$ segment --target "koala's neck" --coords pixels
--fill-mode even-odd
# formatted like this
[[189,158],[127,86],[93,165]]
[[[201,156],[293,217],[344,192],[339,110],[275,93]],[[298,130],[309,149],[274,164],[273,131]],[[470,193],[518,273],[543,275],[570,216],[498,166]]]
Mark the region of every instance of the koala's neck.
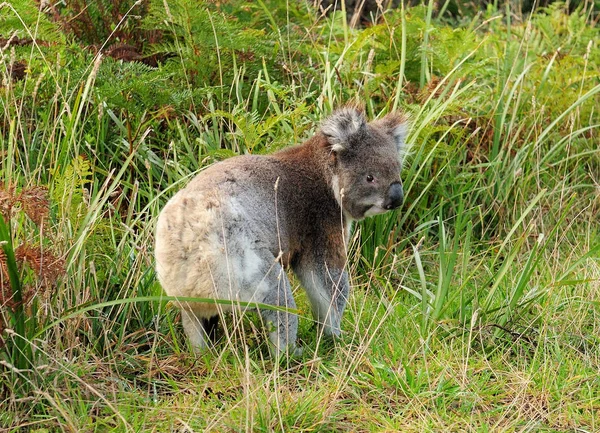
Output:
[[[325,138],[319,134],[300,145],[288,148],[273,155],[284,161],[289,163],[293,171],[308,181],[306,187],[322,189],[321,193],[325,195],[323,199],[328,198],[338,214],[342,214],[341,201],[338,176],[335,171],[335,164],[329,147]],[[349,220],[344,214],[344,223]]]

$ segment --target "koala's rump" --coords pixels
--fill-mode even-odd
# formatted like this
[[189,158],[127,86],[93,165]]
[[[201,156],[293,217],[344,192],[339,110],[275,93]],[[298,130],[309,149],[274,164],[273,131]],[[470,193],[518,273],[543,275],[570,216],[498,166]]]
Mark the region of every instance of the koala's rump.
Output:
[[[274,259],[273,250],[278,248],[273,204],[262,198],[255,179],[247,178],[246,182],[232,183],[225,179],[231,175],[227,164],[217,164],[214,170],[206,170],[169,201],[159,216],[156,234],[156,264],[159,281],[169,296],[196,297],[254,302],[262,302],[270,289],[267,276],[273,270]],[[196,315],[207,317],[217,314],[219,309],[229,310],[228,306],[203,303],[187,303],[179,306],[192,310]],[[235,173],[238,178],[247,176],[243,170]]]

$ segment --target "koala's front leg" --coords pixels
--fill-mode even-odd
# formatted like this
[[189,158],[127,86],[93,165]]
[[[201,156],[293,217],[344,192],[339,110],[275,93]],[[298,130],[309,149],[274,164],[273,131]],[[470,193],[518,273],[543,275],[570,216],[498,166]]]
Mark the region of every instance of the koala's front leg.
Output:
[[[241,288],[245,300],[252,302],[258,302],[270,305],[292,309],[296,308],[289,281],[282,266],[271,256],[266,255],[261,268],[257,268],[255,273],[247,269]],[[259,311],[268,332],[272,353],[277,356],[287,353],[293,356],[298,355],[302,352],[296,346],[298,326],[298,316],[294,313],[275,310],[263,309]]]
[[[273,310],[267,310],[265,309],[260,311],[261,316],[267,328],[272,351],[274,355],[278,356],[286,352],[293,356],[301,354],[301,350],[296,347],[296,342],[298,326],[298,317],[296,314]],[[288,308],[295,309],[296,305],[294,301],[289,281],[281,269],[281,277],[277,289],[270,293],[263,301],[268,304]]]
[[318,324],[322,329],[325,335],[336,337],[340,336],[341,332],[341,319],[347,303],[349,295],[349,285],[348,274],[342,269],[328,267],[326,263],[320,264],[306,264],[297,266],[294,270],[305,288],[312,307],[313,315]]

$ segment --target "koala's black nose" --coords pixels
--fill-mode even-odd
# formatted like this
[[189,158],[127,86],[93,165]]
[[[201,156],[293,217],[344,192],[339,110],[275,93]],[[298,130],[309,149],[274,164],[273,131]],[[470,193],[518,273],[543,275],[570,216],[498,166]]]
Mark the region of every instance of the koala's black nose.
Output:
[[385,209],[390,210],[397,208],[403,203],[403,192],[402,183],[396,182],[390,185],[385,203],[384,204]]

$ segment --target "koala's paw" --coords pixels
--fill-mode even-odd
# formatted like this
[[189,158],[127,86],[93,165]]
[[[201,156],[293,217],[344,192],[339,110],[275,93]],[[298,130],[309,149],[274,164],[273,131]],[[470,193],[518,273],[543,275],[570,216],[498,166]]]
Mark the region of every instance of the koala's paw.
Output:
[[341,339],[342,332],[339,326],[333,326],[328,324],[321,326],[320,332],[322,332],[323,336],[327,338],[331,338],[332,339],[337,340]]
[[271,354],[274,359],[297,358],[302,356],[303,352],[303,348],[299,347],[295,345],[290,345],[282,350],[271,347]]

